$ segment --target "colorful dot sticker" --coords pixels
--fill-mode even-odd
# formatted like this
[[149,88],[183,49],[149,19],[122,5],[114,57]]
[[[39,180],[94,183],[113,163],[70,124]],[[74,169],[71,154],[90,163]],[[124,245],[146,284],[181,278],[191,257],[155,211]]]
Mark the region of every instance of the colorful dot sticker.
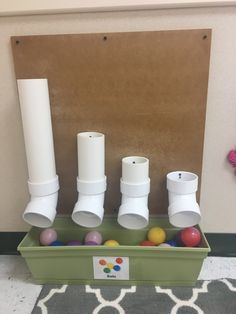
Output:
[[107,263],[107,266],[109,269],[113,269],[114,265],[111,263]]
[[105,266],[103,270],[103,272],[108,273],[110,273],[112,269],[113,270],[117,272],[121,270],[121,266],[119,266],[123,263],[123,259],[121,257],[117,257],[119,258],[115,258],[117,259],[115,260],[117,264],[120,264],[118,265],[114,265],[113,263],[109,262],[108,263],[105,259],[101,259],[100,258],[99,263],[101,266]]
[[100,259],[102,260],[99,260],[99,264],[103,266],[107,265],[106,264],[106,261],[104,259]]
[[94,279],[111,280],[129,280],[129,257],[111,256],[93,256],[93,269]]
[[119,257],[117,258],[116,259],[116,263],[118,264],[122,264],[123,263],[123,259]]
[[121,269],[122,268],[118,265],[116,265],[112,268],[116,271],[120,271]]

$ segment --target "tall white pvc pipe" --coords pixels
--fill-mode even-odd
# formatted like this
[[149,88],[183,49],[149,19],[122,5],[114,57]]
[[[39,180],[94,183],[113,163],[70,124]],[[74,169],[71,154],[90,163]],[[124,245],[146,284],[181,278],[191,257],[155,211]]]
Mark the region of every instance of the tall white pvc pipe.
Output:
[[26,153],[29,177],[29,181],[36,183],[50,180],[56,176],[53,139],[51,119],[50,106],[48,90],[48,84],[47,79],[26,79],[22,80],[18,80],[18,85],[19,95],[23,125],[24,136]]
[[122,226],[128,229],[141,229],[147,226],[149,221],[148,199],[148,195],[150,191],[149,164],[149,160],[145,157],[133,156],[122,158],[122,177],[120,181],[120,185],[122,196],[121,205],[119,209],[118,218],[118,223]]
[[52,224],[56,215],[56,209],[59,185],[58,178],[56,174],[52,128],[50,106],[48,87],[48,83],[47,79],[19,79],[17,81],[22,120],[28,171],[29,178],[28,183],[29,191],[31,195],[31,200],[27,206],[23,216],[25,221],[32,225],[40,227],[47,227]]
[[80,225],[87,227],[97,227],[102,223],[104,212],[103,203],[104,205],[104,198],[106,187],[105,164],[105,137],[103,134],[96,132],[82,132],[77,135],[78,159],[78,166],[77,189],[79,193],[77,202],[75,205],[72,215],[73,221]]

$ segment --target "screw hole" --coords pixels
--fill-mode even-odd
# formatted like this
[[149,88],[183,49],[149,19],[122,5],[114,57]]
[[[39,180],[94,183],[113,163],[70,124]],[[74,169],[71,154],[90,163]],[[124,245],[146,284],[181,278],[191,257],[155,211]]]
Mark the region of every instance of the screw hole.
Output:
[[17,45],[21,43],[20,42],[19,40],[16,40],[16,43]]
[[105,42],[107,40],[107,36],[104,36],[103,39]]
[[182,175],[181,173],[177,174],[179,175],[179,179],[181,179]]
[[203,38],[203,40],[207,39],[207,35],[204,35]]
[[134,161],[131,163],[135,164],[137,162]]

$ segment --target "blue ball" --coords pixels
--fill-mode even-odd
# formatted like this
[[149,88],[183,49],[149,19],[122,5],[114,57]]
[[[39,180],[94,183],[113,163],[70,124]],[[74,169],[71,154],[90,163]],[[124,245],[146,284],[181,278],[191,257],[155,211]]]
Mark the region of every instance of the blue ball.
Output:
[[165,242],[174,247],[178,246],[177,245],[177,241],[173,240],[168,240],[170,241]]
[[57,241],[53,241],[50,245],[51,246],[64,246],[64,243],[62,241],[56,240]]

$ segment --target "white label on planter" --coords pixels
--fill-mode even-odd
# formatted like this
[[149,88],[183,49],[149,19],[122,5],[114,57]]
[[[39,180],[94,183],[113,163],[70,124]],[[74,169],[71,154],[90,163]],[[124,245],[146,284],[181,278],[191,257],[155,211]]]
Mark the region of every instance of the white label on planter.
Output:
[[128,257],[124,257],[98,256],[93,256],[94,279],[123,280],[129,280],[129,259]]

